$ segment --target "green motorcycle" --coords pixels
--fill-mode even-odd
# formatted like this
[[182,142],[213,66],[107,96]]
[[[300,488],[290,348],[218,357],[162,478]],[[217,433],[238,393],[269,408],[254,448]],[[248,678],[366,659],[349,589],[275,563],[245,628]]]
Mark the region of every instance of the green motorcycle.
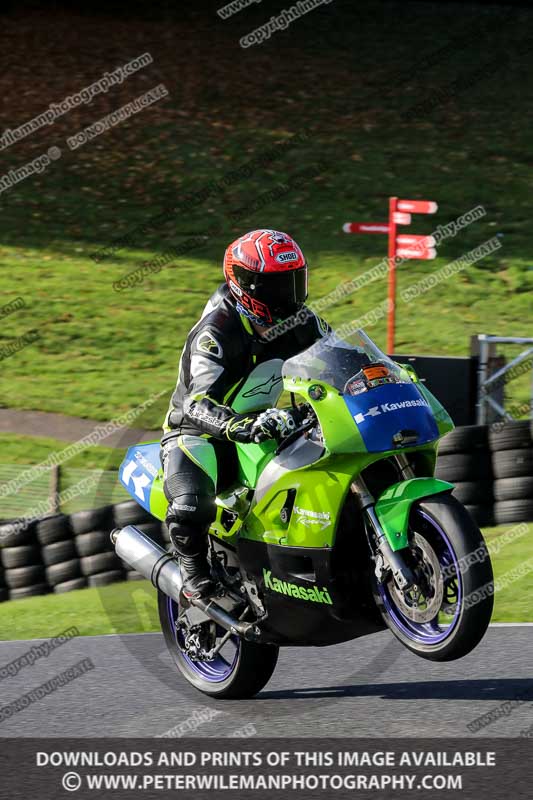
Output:
[[[454,427],[449,415],[411,369],[391,361],[361,329],[348,342],[330,334],[294,358],[263,363],[250,375],[232,406],[238,413],[274,406],[284,390],[308,409],[302,426],[281,443],[238,444],[238,480],[217,495],[217,516],[210,530],[210,562],[219,587],[214,597],[187,602],[181,593],[181,574],[176,559],[131,524],[111,535],[118,555],[153,582],[159,593],[160,619],[167,646],[180,672],[193,686],[208,695],[221,698],[251,697],[263,688],[274,672],[280,646],[328,646],[388,629],[413,653],[436,662],[457,659],[469,653],[481,640],[489,624],[493,606],[493,573],[484,539],[464,507],[452,496],[453,485],[433,477],[439,438]],[[163,491],[158,442],[130,447],[120,470],[120,480],[134,498],[157,519],[164,520],[167,504]],[[212,451],[200,437],[181,437],[192,458],[218,481]]]

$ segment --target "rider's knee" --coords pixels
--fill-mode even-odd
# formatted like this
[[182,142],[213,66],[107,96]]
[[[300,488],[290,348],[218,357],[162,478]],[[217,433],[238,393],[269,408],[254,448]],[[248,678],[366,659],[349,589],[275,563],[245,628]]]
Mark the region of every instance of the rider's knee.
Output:
[[194,528],[207,526],[215,519],[216,513],[216,509],[214,496],[188,492],[174,497],[169,504],[167,512],[167,523],[176,523],[182,526]]

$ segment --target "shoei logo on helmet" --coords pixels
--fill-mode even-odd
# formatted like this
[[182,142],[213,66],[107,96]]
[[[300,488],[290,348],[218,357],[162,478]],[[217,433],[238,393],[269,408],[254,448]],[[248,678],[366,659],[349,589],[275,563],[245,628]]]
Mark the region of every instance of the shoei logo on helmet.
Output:
[[299,256],[295,251],[291,251],[287,252],[281,253],[276,256],[276,261],[283,263],[297,261]]

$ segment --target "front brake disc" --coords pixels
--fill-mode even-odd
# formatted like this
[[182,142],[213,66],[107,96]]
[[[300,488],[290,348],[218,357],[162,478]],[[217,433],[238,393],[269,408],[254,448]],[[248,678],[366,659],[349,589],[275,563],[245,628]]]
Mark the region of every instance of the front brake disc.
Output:
[[416,586],[403,591],[399,590],[394,581],[390,580],[388,586],[391,597],[401,612],[410,620],[416,623],[425,623],[435,619],[441,609],[444,595],[444,584],[440,565],[437,555],[427,540],[416,532],[412,535],[411,550],[415,563],[414,570],[420,581]]

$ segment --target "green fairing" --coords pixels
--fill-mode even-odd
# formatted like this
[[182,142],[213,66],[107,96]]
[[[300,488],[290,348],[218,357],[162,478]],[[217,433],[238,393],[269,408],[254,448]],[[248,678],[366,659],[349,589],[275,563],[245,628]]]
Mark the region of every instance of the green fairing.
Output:
[[163,487],[163,472],[161,469],[152,484],[150,495],[150,513],[156,518],[162,521],[165,519],[168,502],[164,494]]
[[455,427],[453,422],[447,411],[437,399],[423,383],[419,382],[417,384],[418,390],[422,393],[429,405],[435,418],[440,437],[451,431]]
[[[299,395],[301,400],[311,405],[319,420],[324,440],[324,452],[318,460],[300,468],[282,473],[248,511],[248,507],[236,508],[222,497],[217,498],[217,514],[210,531],[213,535],[235,544],[238,537],[257,541],[296,547],[333,547],[338,521],[352,482],[371,463],[396,455],[398,451],[369,453],[341,393],[323,381],[294,377],[284,377],[284,389]],[[407,528],[410,509],[415,501],[423,497],[453,489],[451,484],[428,477],[413,479],[390,486],[376,502],[376,512],[393,551],[407,546]],[[277,446],[274,441],[258,444],[238,444],[239,484],[253,489],[266,466],[274,458]],[[440,435],[453,428],[453,423],[439,402],[420,382],[416,384],[430,405],[436,417]],[[151,512],[156,518],[165,519],[167,505],[160,474],[153,483],[150,499]],[[425,445],[401,449],[404,454],[415,451],[424,454],[428,473],[434,469],[438,440]],[[283,523],[280,514],[290,489],[296,489],[294,508],[288,523]],[[239,514],[228,530],[222,523],[222,515],[226,507]],[[325,390],[320,400],[312,399],[308,389],[318,384]],[[208,473],[213,475],[213,464],[202,464]],[[204,451],[193,452],[199,462]],[[231,500],[231,491],[224,494]]]
[[[353,457],[336,457],[334,470],[328,468],[328,458],[324,457],[313,464],[283,474],[251,510],[246,519],[242,535],[249,539],[295,547],[333,547],[337,521],[353,477]],[[297,488],[295,504],[288,524],[281,521],[280,512],[286,501],[288,490]],[[320,519],[300,513],[299,509],[309,512],[318,510],[324,516]]]
[[412,479],[394,484],[387,488],[380,496],[375,505],[375,512],[391,546],[394,551],[400,550],[408,545],[408,524],[411,507],[415,501],[435,494],[453,490],[454,485],[435,478],[425,477]]
[[239,464],[239,480],[245,485],[252,488],[256,486],[259,476],[269,462],[274,456],[277,445],[275,441],[268,441],[258,444],[236,444]]
[[[324,439],[328,451],[332,453],[366,453],[367,449],[341,393],[323,381],[319,381],[295,377],[284,378],[284,387],[286,391],[292,392],[302,395],[302,400],[310,404],[320,420]],[[309,387],[318,383],[324,388],[326,393],[321,400],[314,400],[308,393]]]

